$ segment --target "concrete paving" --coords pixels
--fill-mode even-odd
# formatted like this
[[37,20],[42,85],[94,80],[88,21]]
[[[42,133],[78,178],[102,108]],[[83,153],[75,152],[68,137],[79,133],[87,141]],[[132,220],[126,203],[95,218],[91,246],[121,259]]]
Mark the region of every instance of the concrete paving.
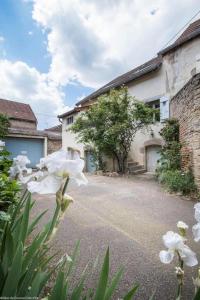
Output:
[[[101,260],[109,244],[111,256],[111,273],[115,272],[122,264],[125,268],[125,274],[113,298],[118,300],[133,283],[139,283],[140,287],[135,299],[145,300],[150,298],[151,294],[156,291],[155,300],[168,300],[175,299],[176,281],[174,270],[175,262],[170,265],[164,265],[160,263],[158,255],[160,250],[164,249],[162,242],[162,235],[169,230],[176,230],[176,224],[178,220],[184,221],[191,226],[195,223],[193,216],[193,202],[175,195],[171,195],[164,191],[155,181],[151,176],[145,175],[129,178],[121,177],[113,178],[93,175],[88,177],[89,185],[69,190],[69,194],[74,198],[74,202],[68,210],[65,217],[62,221],[52,246],[52,252],[59,250],[60,252],[57,258],[66,252],[71,255],[77,240],[81,240],[79,264],[74,277],[74,281],[78,277],[86,264],[90,261],[94,261],[99,253]],[[39,211],[50,209],[43,221],[45,223],[52,213],[55,205],[55,198],[52,194],[47,196],[35,196],[37,202],[32,214],[37,215]],[[186,268],[186,285],[184,289],[184,299],[188,300],[192,299],[193,291],[193,287],[191,278],[192,272],[191,268]],[[200,245],[191,241],[189,245],[200,255]],[[98,278],[95,272],[88,282],[88,286],[93,286]]]

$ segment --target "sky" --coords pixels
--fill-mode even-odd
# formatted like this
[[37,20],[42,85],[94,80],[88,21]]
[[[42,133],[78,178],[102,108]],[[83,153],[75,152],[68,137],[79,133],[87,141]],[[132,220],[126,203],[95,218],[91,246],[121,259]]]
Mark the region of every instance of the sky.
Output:
[[[58,124],[57,115],[70,109],[81,99],[88,95],[101,86],[119,75],[124,73],[154,57],[185,24],[200,10],[200,0],[71,0],[0,0],[0,98],[23,102],[30,104],[39,122],[39,128],[47,128]],[[195,19],[200,18],[200,13]]]

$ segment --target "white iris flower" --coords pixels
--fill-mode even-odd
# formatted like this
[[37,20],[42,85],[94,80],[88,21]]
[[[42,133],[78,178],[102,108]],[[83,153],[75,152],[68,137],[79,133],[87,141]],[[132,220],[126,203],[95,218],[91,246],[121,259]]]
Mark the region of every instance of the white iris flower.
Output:
[[196,224],[192,227],[193,237],[194,235],[194,239],[197,243],[200,239],[200,203],[198,203],[194,205],[195,213],[195,215],[194,215],[197,222],[197,224]]
[[21,181],[23,177],[23,173],[26,172],[26,174],[31,174],[33,169],[25,167],[27,166],[25,165],[30,164],[30,161],[27,156],[23,155],[18,155],[17,157],[13,159],[13,163],[10,169],[10,177],[12,178],[16,178],[18,177]]
[[163,237],[163,242],[165,246],[169,250],[162,250],[159,255],[161,262],[167,264],[171,263],[176,253],[177,253],[186,265],[191,267],[197,265],[198,263],[196,256],[196,254],[185,244],[185,240],[182,236],[177,233],[175,233],[172,231],[168,231]]
[[[69,179],[79,185],[87,183],[87,179],[82,172],[84,167],[84,161],[80,157],[76,157],[76,159],[71,159],[67,151],[61,150],[51,154],[46,157],[41,159],[39,164],[36,166],[40,169],[39,173],[35,173],[32,177],[39,175],[38,181],[30,181],[27,186],[29,191],[32,193],[37,192],[35,193],[44,194],[55,193],[59,190],[63,183],[63,180]],[[45,170],[42,174],[41,170]],[[30,177],[27,179],[30,180]]]

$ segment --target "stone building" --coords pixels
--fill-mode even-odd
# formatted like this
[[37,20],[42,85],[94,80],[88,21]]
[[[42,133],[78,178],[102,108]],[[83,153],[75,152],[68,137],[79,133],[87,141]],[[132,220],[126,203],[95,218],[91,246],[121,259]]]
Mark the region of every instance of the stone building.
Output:
[[61,149],[62,147],[62,126],[61,124],[47,129],[45,129],[45,133],[46,131],[48,135],[47,149],[47,153],[50,154]]
[[55,127],[50,129],[44,130],[37,130],[37,119],[34,113],[31,108],[28,104],[18,102],[2,99],[0,99],[0,113],[7,115],[9,119],[10,123],[9,133],[5,140],[6,146],[12,157],[15,157],[19,154],[23,153],[27,155],[31,162],[31,167],[35,167],[41,158],[52,152],[61,148],[61,131],[55,130]]
[[[171,100],[185,85],[194,75],[200,72],[200,19],[189,25],[171,45],[162,50],[152,59],[128,72],[117,77],[77,103],[74,109],[59,116],[62,121],[62,146],[64,150],[70,147],[77,149],[81,152],[81,156],[85,158],[86,166],[86,170],[94,170],[91,166],[91,152],[82,144],[77,142],[76,136],[68,130],[73,122],[84,110],[97,101],[100,95],[108,93],[111,88],[118,88],[123,85],[127,85],[129,93],[137,99],[144,102],[154,108],[160,109],[160,120],[155,120],[149,131],[137,133],[131,147],[128,162],[128,166],[132,173],[144,172],[145,171],[154,172],[159,158],[159,151],[162,145],[163,141],[159,133],[165,120],[170,117],[169,112],[169,105]],[[108,160],[107,165],[107,170],[113,170],[114,166],[113,162]]]
[[182,145],[182,169],[187,170],[192,169],[195,179],[197,185],[200,189],[200,72],[192,77],[178,93],[171,99],[170,106],[170,115],[175,118],[179,120],[180,128],[180,141]]

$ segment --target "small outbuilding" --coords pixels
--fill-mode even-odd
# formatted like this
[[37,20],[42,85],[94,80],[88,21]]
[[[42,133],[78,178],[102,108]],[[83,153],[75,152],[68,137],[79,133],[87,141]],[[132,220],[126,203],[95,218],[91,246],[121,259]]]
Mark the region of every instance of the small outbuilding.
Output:
[[12,157],[15,157],[20,154],[24,154],[27,155],[31,162],[30,167],[34,168],[41,158],[52,152],[52,148],[58,150],[61,146],[62,141],[61,136],[61,132],[57,131],[37,130],[37,119],[34,113],[29,104],[13,101],[2,99],[0,99],[0,113],[7,115],[9,119],[10,123],[9,133],[5,140],[6,146]]

